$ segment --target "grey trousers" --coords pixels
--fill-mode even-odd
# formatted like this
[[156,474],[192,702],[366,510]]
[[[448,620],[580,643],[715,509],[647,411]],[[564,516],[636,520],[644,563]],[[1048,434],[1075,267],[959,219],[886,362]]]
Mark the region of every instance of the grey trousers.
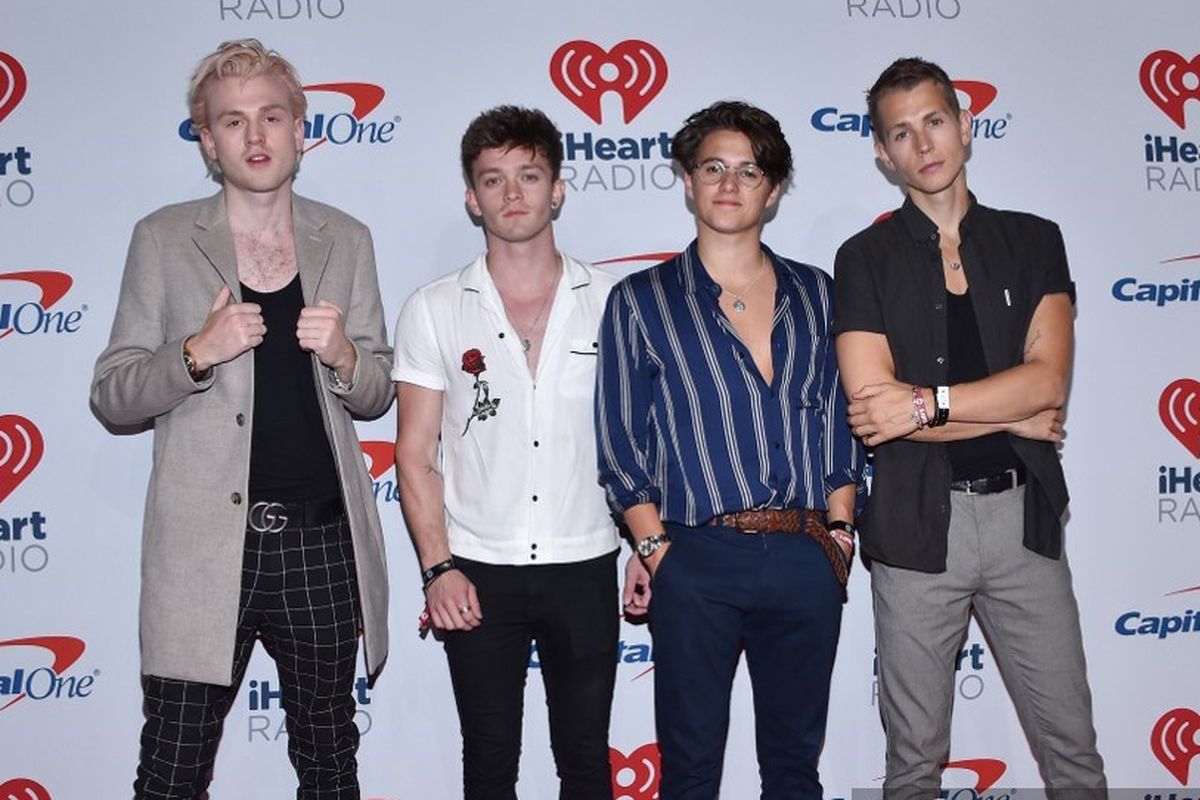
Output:
[[942,765],[949,757],[956,655],[964,640],[973,609],[990,642],[1045,785],[1051,795],[1103,797],[1106,785],[1101,758],[1097,751],[1077,607],[1065,555],[1057,560],[1041,556],[1022,546],[1024,486],[1004,492],[978,496],[953,491],[946,572],[931,574],[874,563],[871,570],[879,670],[880,707],[887,740],[885,795],[889,798],[932,798],[940,791]]

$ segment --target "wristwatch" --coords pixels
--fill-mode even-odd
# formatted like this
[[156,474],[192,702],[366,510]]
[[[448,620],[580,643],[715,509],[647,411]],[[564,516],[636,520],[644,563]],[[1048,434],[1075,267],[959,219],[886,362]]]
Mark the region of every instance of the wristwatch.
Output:
[[930,427],[936,427],[944,425],[948,422],[950,413],[950,387],[946,385],[936,386],[934,393],[935,405],[935,412],[933,420],[930,423]]
[[207,379],[211,372],[211,367],[207,370],[201,372],[198,368],[196,360],[188,345],[188,341],[185,341],[182,350],[182,357],[185,368],[192,380],[197,383],[202,382]]
[[648,558],[665,543],[669,541],[668,535],[664,532],[646,538],[641,540],[636,543],[635,548],[639,556],[643,558]]
[[842,520],[834,520],[826,523],[826,530],[830,531],[837,530],[842,531],[853,537],[857,534],[857,529],[852,523]]

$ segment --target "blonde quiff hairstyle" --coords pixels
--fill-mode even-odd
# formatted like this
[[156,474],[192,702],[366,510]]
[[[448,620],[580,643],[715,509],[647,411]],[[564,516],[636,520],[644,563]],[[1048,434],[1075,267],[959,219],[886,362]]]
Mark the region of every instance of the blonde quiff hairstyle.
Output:
[[301,120],[305,118],[307,103],[298,75],[294,67],[276,51],[266,49],[258,39],[249,38],[223,42],[216,51],[204,58],[199,64],[190,79],[187,97],[192,128],[198,134],[201,129],[208,126],[206,94],[207,89],[213,81],[231,77],[240,79],[244,82],[259,75],[275,76],[282,80],[289,90],[290,110],[294,117]]

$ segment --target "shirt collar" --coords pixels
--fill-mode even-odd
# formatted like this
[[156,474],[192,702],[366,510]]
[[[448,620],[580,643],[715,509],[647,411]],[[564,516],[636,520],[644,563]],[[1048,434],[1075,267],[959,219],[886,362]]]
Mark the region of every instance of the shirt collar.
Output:
[[[463,290],[468,291],[481,292],[487,286],[493,283],[487,268],[485,252],[459,273],[458,281]],[[564,253],[557,251],[564,265],[564,279],[569,289],[578,289],[590,285],[592,278],[591,270],[587,266]]]
[[[679,256],[681,279],[684,288],[687,293],[695,293],[704,291],[718,298],[722,290],[719,284],[713,280],[701,261],[698,251],[698,240],[694,239],[685,250]],[[767,255],[768,259],[778,278],[781,272],[782,262],[771,250],[768,246],[760,242],[760,248]]]
[[[896,214],[907,232],[916,244],[930,243],[936,244],[939,238],[937,225],[915,204],[909,194]],[[969,231],[976,215],[978,205],[975,194],[968,192],[969,201],[968,208],[963,218],[960,222],[960,236]]]

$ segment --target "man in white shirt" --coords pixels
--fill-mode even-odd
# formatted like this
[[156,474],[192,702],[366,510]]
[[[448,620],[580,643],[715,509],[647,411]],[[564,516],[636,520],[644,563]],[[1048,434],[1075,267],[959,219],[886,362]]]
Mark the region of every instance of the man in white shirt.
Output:
[[[419,289],[406,303],[396,326],[397,351],[393,372],[399,405],[396,457],[403,514],[417,551],[431,621],[443,634],[463,735],[464,797],[494,800],[516,797],[524,688],[531,643],[536,640],[549,711],[551,742],[561,783],[560,798],[612,798],[608,730],[617,656],[619,613],[615,564],[619,540],[597,479],[592,409],[599,320],[614,278],[556,251],[552,224],[566,189],[559,177],[563,151],[558,129],[539,111],[502,105],[475,118],[462,139],[467,207],[484,228],[487,251],[468,266]],[[646,576],[632,559],[638,582]]]

